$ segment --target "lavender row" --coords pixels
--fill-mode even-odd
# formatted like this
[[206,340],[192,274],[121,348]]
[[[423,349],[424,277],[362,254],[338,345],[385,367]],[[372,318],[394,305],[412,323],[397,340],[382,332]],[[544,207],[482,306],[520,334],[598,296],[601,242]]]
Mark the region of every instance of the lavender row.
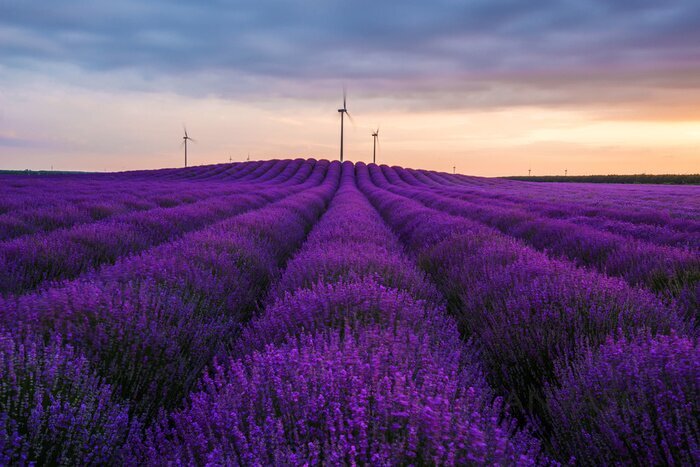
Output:
[[[172,183],[148,181],[136,182],[129,180],[122,181],[117,184],[98,180],[87,176],[83,179],[62,181],[41,179],[30,179],[23,183],[23,188],[19,188],[8,181],[5,188],[0,195],[0,216],[16,216],[36,210],[57,208],[73,204],[86,205],[105,201],[116,195],[133,196],[134,200],[138,200],[138,194],[146,194],[157,204],[166,206],[177,201],[178,193],[172,193]],[[202,188],[190,185],[189,189],[200,191]],[[180,189],[184,188],[187,184],[181,184]]]
[[[626,202],[626,210],[600,209],[590,205],[579,205],[555,200],[528,199],[522,196],[494,194],[492,189],[470,190],[452,189],[436,183],[422,182],[411,170],[382,167],[383,171],[394,170],[401,180],[414,187],[421,189],[428,188],[436,194],[479,205],[487,204],[491,207],[516,210],[523,214],[533,214],[570,222],[660,245],[700,248],[700,222],[684,219],[674,219],[661,211],[647,209],[643,212],[630,213],[631,206]],[[521,193],[512,188],[511,193],[515,191]]]
[[[222,196],[241,190],[222,185],[192,186],[159,186],[155,190],[145,184],[132,190],[128,185],[119,185],[116,189],[104,190],[108,187],[99,187],[99,194],[66,199],[59,202],[45,203],[0,215],[0,242],[29,234],[46,233],[54,230],[67,228],[77,225],[103,220],[136,211],[146,211],[150,209],[172,207],[191,203],[215,196]],[[41,198],[48,196],[35,193],[35,197]]]
[[238,181],[244,182],[253,179],[258,175],[268,170],[277,163],[288,161],[270,160],[265,161],[256,161],[243,163],[225,164],[221,164],[206,166],[196,166],[187,168],[167,169],[125,172],[116,174],[109,174],[109,178],[120,179],[128,178],[129,179],[138,178],[163,180],[170,181],[188,181],[215,180]]
[[[134,207],[139,208],[138,197],[146,196],[161,207],[169,207],[179,203],[179,198],[191,192],[195,195],[211,190],[231,189],[233,183],[245,190],[248,185],[269,182],[278,183],[282,171],[287,173],[304,165],[304,160],[299,159],[291,161],[269,161],[234,165],[217,169],[217,174],[209,173],[212,169],[201,167],[195,168],[197,175],[186,179],[174,180],[163,179],[155,174],[160,171],[128,172],[120,174],[85,174],[66,176],[24,177],[20,175],[0,177],[0,215],[13,216],[36,210],[56,208],[68,206],[104,202],[115,196],[137,196],[133,201]],[[168,169],[176,172],[182,169]],[[194,185],[190,181],[200,182]]]
[[[682,368],[678,377],[670,370],[670,376],[652,384],[645,373],[652,369],[649,363],[642,363],[638,376],[627,388],[637,386],[647,399],[644,404],[626,406],[626,398],[643,400],[622,389],[616,392],[613,376],[624,369],[618,367],[607,374],[609,386],[604,381],[597,387],[601,392],[610,391],[607,398],[598,398],[608,407],[593,407],[585,397],[589,390],[584,356],[590,351],[601,359],[611,358],[599,347],[610,336],[641,342],[639,359],[645,362],[651,349],[663,348],[672,353],[674,347],[655,346],[665,338],[660,335],[693,334],[692,325],[685,322],[649,292],[630,288],[625,282],[573,267],[569,263],[552,259],[483,225],[427,208],[419,202],[391,193],[389,181],[379,179],[374,183],[366,166],[358,163],[358,184],[389,224],[400,236],[443,292],[464,336],[470,336],[479,346],[487,377],[498,393],[506,394],[523,418],[534,421],[543,440],[560,460],[567,461],[572,457],[585,464],[606,459],[626,463],[636,460],[635,446],[650,442],[656,443],[646,450],[647,460],[656,465],[671,457],[677,463],[697,456],[698,431],[692,415],[700,402],[690,367]],[[562,412],[554,407],[579,396],[578,423],[569,425]],[[585,458],[586,449],[581,440],[596,438],[596,448],[600,457]],[[686,401],[687,412],[678,412],[672,401],[673,396]],[[697,349],[696,338],[678,338],[681,346]],[[605,418],[607,413],[624,413],[615,427]],[[645,432],[633,423],[639,419],[654,420]],[[616,433],[624,443],[623,447],[608,434],[615,428],[624,428]],[[648,402],[662,397],[672,398],[654,405]],[[634,370],[624,375],[635,379]],[[566,370],[576,375],[567,380]]]
[[[122,211],[133,210],[142,210],[155,207],[173,207],[184,202],[192,202],[217,195],[223,195],[251,189],[247,184],[258,182],[254,179],[242,184],[214,182],[205,184],[201,183],[154,181],[155,176],[145,180],[123,179],[117,181],[97,179],[89,174],[79,178],[72,178],[65,180],[30,179],[25,182],[26,190],[22,191],[14,187],[9,189],[0,202],[0,210],[7,212],[0,216],[0,238],[8,237],[4,229],[16,230],[31,229],[38,231],[45,227],[66,227],[81,221],[98,220],[113,214],[123,204]],[[276,179],[277,183],[283,182],[286,176],[290,177],[301,165],[303,161],[298,160],[289,162],[285,161],[285,173]]]
[[102,264],[110,264],[122,256],[144,250],[243,211],[259,206],[287,195],[295,189],[293,184],[286,187],[281,185],[258,193],[248,191],[222,197],[207,199],[187,205],[171,208],[161,208],[125,215],[99,222],[77,226],[71,229],[55,231],[47,234],[18,239],[0,244],[0,293],[25,293],[47,281],[72,278]]
[[[562,204],[594,213],[606,213],[624,220],[662,225],[679,223],[679,227],[689,220],[696,226],[700,218],[700,207],[696,202],[698,186],[608,184],[572,183],[533,183],[500,179],[489,179],[431,172],[410,170],[414,173],[420,172],[444,188],[453,190],[482,191],[492,196],[513,201],[528,200],[542,200]],[[632,208],[626,212],[621,206]]]
[[[523,240],[539,249],[570,259],[581,265],[595,268],[605,273],[622,277],[634,285],[642,285],[654,291],[690,302],[688,309],[697,307],[698,302],[698,281],[700,277],[700,257],[694,245],[700,245],[700,234],[672,232],[663,227],[654,227],[634,229],[647,235],[663,233],[666,237],[650,242],[635,239],[622,235],[601,231],[599,225],[618,225],[603,218],[596,224],[590,226],[590,219],[573,223],[573,219],[547,219],[532,213],[529,207],[497,207],[485,198],[477,198],[471,201],[450,199],[422,191],[418,197],[427,204],[438,207],[450,213],[470,217]],[[672,247],[656,244],[671,244],[680,239],[684,247]]]
[[[188,186],[192,189],[199,189],[195,185],[189,184],[187,180],[165,180],[155,175],[153,170],[147,177],[146,173],[128,172],[121,174],[113,174],[91,173],[67,176],[44,176],[40,177],[16,175],[10,176],[0,176],[0,195],[0,213],[6,213],[27,208],[33,208],[50,205],[67,201],[78,201],[120,192],[122,190],[127,190],[132,193],[138,193],[142,190],[167,190],[168,187],[172,188],[183,189]],[[231,176],[221,180],[214,177],[205,181],[216,183],[220,181],[237,182],[238,176]],[[270,168],[272,164],[268,162],[264,168]],[[167,195],[163,201],[167,202]],[[250,182],[255,180],[246,180]]]
[[[376,212],[355,188],[352,164],[345,163],[340,187],[327,212],[311,233],[307,242],[289,263],[264,312],[251,322],[234,348],[231,358],[214,366],[184,409],[173,413],[153,431],[142,447],[147,463],[169,464],[282,465],[321,464],[489,463],[526,464],[534,462],[538,445],[524,433],[514,434],[508,421],[500,422],[501,404],[494,402],[477,363],[460,340],[453,321],[446,317],[432,288],[405,255]],[[432,297],[428,302],[415,297]]]
[[269,182],[282,183],[293,175],[303,163],[303,160],[279,161],[274,167],[269,165],[267,171],[254,178],[236,184],[216,182],[194,184],[187,182],[154,182],[152,178],[146,181],[136,182],[130,179],[116,181],[108,180],[98,180],[88,177],[49,184],[40,179],[41,183],[27,183],[28,189],[26,194],[15,189],[10,191],[2,198],[0,210],[8,211],[0,215],[0,241],[27,234],[48,231],[103,219],[135,210],[145,210],[157,207],[171,207],[204,199],[208,197],[218,196],[255,189],[249,185]]
[[112,174],[110,174],[110,178],[120,179],[129,178],[153,180],[168,181],[203,178],[224,179],[235,179],[243,176],[263,164],[263,161],[252,161],[254,162],[226,164],[218,164],[211,166],[196,166],[185,168],[171,168],[151,170],[132,171]]
[[[565,183],[532,183],[500,179],[489,179],[448,174],[441,174],[437,184],[450,191],[482,192],[494,198],[513,201],[540,201],[561,204],[572,210],[579,210],[585,215],[601,216],[608,215],[613,218],[634,223],[646,223],[654,225],[669,225],[680,230],[696,230],[700,219],[700,208],[695,201],[698,187],[692,186],[609,184]],[[471,182],[461,186],[447,186],[445,180],[453,180],[457,178],[468,178]],[[430,175],[435,179],[438,174],[408,169],[411,173]]]
[[697,310],[700,303],[700,257],[692,250],[658,246],[558,220],[537,217],[521,211],[491,207],[485,201],[470,203],[439,196],[429,191],[402,187],[398,175],[392,170],[382,171],[379,167],[373,166],[370,173],[377,179],[388,178],[392,185],[388,187],[391,191],[417,199],[426,205],[443,210],[448,213],[470,218],[494,227],[507,234],[520,239],[541,250],[573,261],[582,266],[593,267],[604,273],[622,277],[632,285],[642,285],[663,295],[680,298],[682,305],[690,312]]
[[[13,443],[0,445],[0,452],[7,461],[81,463],[119,463],[128,461],[124,454],[140,444],[141,424],[160,409],[176,406],[192,385],[205,365],[231,341],[286,257],[301,243],[312,223],[322,212],[337,186],[339,165],[332,163],[323,182],[262,209],[241,215],[141,256],[120,262],[100,275],[3,304],[6,326],[12,326],[12,340],[29,339],[23,335],[49,335],[49,345],[32,346],[33,361],[22,357],[23,344],[9,344],[0,358],[12,362],[8,372],[34,375],[32,380],[7,392],[16,400],[46,398],[62,402],[46,413],[29,404],[4,413],[9,428],[4,434]],[[50,384],[57,378],[64,378],[70,385],[67,392],[62,385]],[[57,365],[54,360],[63,355],[74,363]],[[106,384],[89,370],[88,361],[110,385]],[[53,424],[52,420],[74,420],[69,423]],[[73,348],[81,350],[88,360],[76,354]],[[37,422],[44,431],[35,434]],[[0,380],[14,382],[18,380],[4,377]]]
[[[231,325],[240,322],[265,287],[267,278],[278,265],[272,259],[289,252],[283,249],[290,244],[284,238],[275,238],[275,242],[267,242],[276,226],[275,215],[284,215],[282,227],[290,227],[295,222],[310,222],[307,218],[299,216],[294,203],[308,201],[310,211],[317,207],[320,189],[322,200],[326,192],[333,189],[338,170],[326,173],[327,163],[320,162],[313,176],[299,188],[300,193],[261,209],[230,218],[206,229],[194,232],[178,240],[121,260],[114,265],[88,274],[75,281],[63,283],[35,293],[2,301],[3,321],[9,326],[16,322],[21,327],[50,331],[58,328],[65,336],[83,336],[86,345],[111,363],[101,365],[103,373],[117,372],[137,382],[120,384],[132,401],[146,397],[161,399],[163,391],[176,392],[180,384],[190,384],[181,378],[168,387],[165,381],[158,381],[164,387],[158,388],[140,384],[145,367],[134,369],[134,365],[142,362],[129,353],[131,338],[136,352],[143,352],[142,346],[151,345],[160,352],[150,351],[153,365],[159,355],[172,358],[170,351],[164,351],[170,343],[174,345],[199,345],[200,350],[212,344],[211,339],[205,342],[206,334],[198,334],[205,324],[219,332],[218,339],[231,333]],[[161,332],[166,323],[172,325],[181,338],[177,340]],[[196,322],[203,314],[210,317],[198,327],[186,325],[188,320]],[[315,188],[323,179],[328,180],[319,188]],[[103,329],[108,329],[111,337],[106,337]],[[162,320],[163,327],[153,326]],[[175,359],[168,367],[179,364]],[[285,232],[274,230],[282,237]]]

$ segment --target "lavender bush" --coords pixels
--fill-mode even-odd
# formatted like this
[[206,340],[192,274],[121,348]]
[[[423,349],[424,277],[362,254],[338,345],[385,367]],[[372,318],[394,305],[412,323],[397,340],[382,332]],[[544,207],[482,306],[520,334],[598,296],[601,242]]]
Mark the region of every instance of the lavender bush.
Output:
[[610,339],[599,349],[589,349],[578,364],[572,367],[560,365],[558,369],[560,385],[548,388],[547,401],[552,420],[555,446],[562,458],[570,457],[582,465],[625,464],[648,465],[697,465],[700,461],[700,350],[697,339],[672,335],[653,338],[646,334],[629,339]]
[[392,329],[366,328],[356,338],[348,329],[341,338],[338,331],[301,337],[296,341],[217,366],[212,374],[204,378],[202,392],[194,394],[187,409],[172,415],[171,425],[157,428],[147,444],[149,462],[247,464],[362,463],[382,464],[415,463],[481,464],[485,463],[530,464],[537,445],[525,437],[510,438],[511,427],[499,423],[499,409],[490,405],[491,398],[478,372],[471,367],[459,367],[459,345],[453,350],[435,350],[425,339],[402,325]]
[[319,283],[309,288],[302,288],[287,294],[265,309],[263,313],[252,320],[245,328],[234,346],[233,355],[241,356],[257,351],[263,351],[267,345],[277,345],[298,337],[303,334],[313,334],[328,329],[352,330],[375,324],[384,327],[392,327],[399,323],[409,324],[423,328],[432,328],[437,334],[446,335],[456,332],[453,321],[444,317],[444,309],[422,300],[417,300],[413,294],[384,286],[371,276],[362,279],[345,282]]
[[46,345],[27,339],[20,339],[5,331],[0,331],[0,462],[4,465],[77,465],[114,463],[120,459],[122,447],[137,430],[137,424],[129,419],[127,404],[114,404],[110,386],[104,384],[91,370],[86,359],[69,347],[62,346],[57,339],[50,340]]

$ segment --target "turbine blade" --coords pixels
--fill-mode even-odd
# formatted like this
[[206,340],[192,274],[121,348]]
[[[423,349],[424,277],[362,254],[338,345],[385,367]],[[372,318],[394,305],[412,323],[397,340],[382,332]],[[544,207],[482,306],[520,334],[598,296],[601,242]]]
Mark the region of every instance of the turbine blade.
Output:
[[354,128],[357,125],[352,117],[349,113],[350,112],[345,111],[346,116],[348,117]]
[[347,91],[345,85],[343,85],[343,109],[346,109],[346,101]]

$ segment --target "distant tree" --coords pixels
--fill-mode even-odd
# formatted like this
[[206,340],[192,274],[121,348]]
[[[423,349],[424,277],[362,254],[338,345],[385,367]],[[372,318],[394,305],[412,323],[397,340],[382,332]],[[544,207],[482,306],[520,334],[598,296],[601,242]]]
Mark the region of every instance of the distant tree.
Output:
[[519,176],[503,177],[508,179],[525,181],[540,182],[564,182],[587,183],[611,183],[634,184],[663,184],[686,185],[700,185],[700,174],[671,174],[653,175],[647,174],[625,175],[613,175],[562,176]]

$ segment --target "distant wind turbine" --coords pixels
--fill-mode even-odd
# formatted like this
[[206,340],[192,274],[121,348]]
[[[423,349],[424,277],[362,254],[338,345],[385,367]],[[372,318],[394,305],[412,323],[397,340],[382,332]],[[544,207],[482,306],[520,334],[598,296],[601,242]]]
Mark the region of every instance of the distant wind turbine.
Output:
[[376,163],[376,151],[378,143],[379,130],[378,126],[377,129],[372,133],[373,141],[373,163],[377,164]]
[[343,92],[343,108],[337,110],[341,115],[341,120],[340,143],[340,161],[343,162],[343,151],[344,147],[343,143],[344,131],[344,116],[347,115],[352,122],[352,118],[347,110],[346,101],[346,91],[344,87]]
[[453,165],[453,174],[456,174],[456,165]]
[[185,167],[187,167],[187,146],[188,140],[193,141],[191,142],[196,142],[196,141],[188,136],[187,132],[186,127],[183,126],[184,132],[183,140],[185,159]]

